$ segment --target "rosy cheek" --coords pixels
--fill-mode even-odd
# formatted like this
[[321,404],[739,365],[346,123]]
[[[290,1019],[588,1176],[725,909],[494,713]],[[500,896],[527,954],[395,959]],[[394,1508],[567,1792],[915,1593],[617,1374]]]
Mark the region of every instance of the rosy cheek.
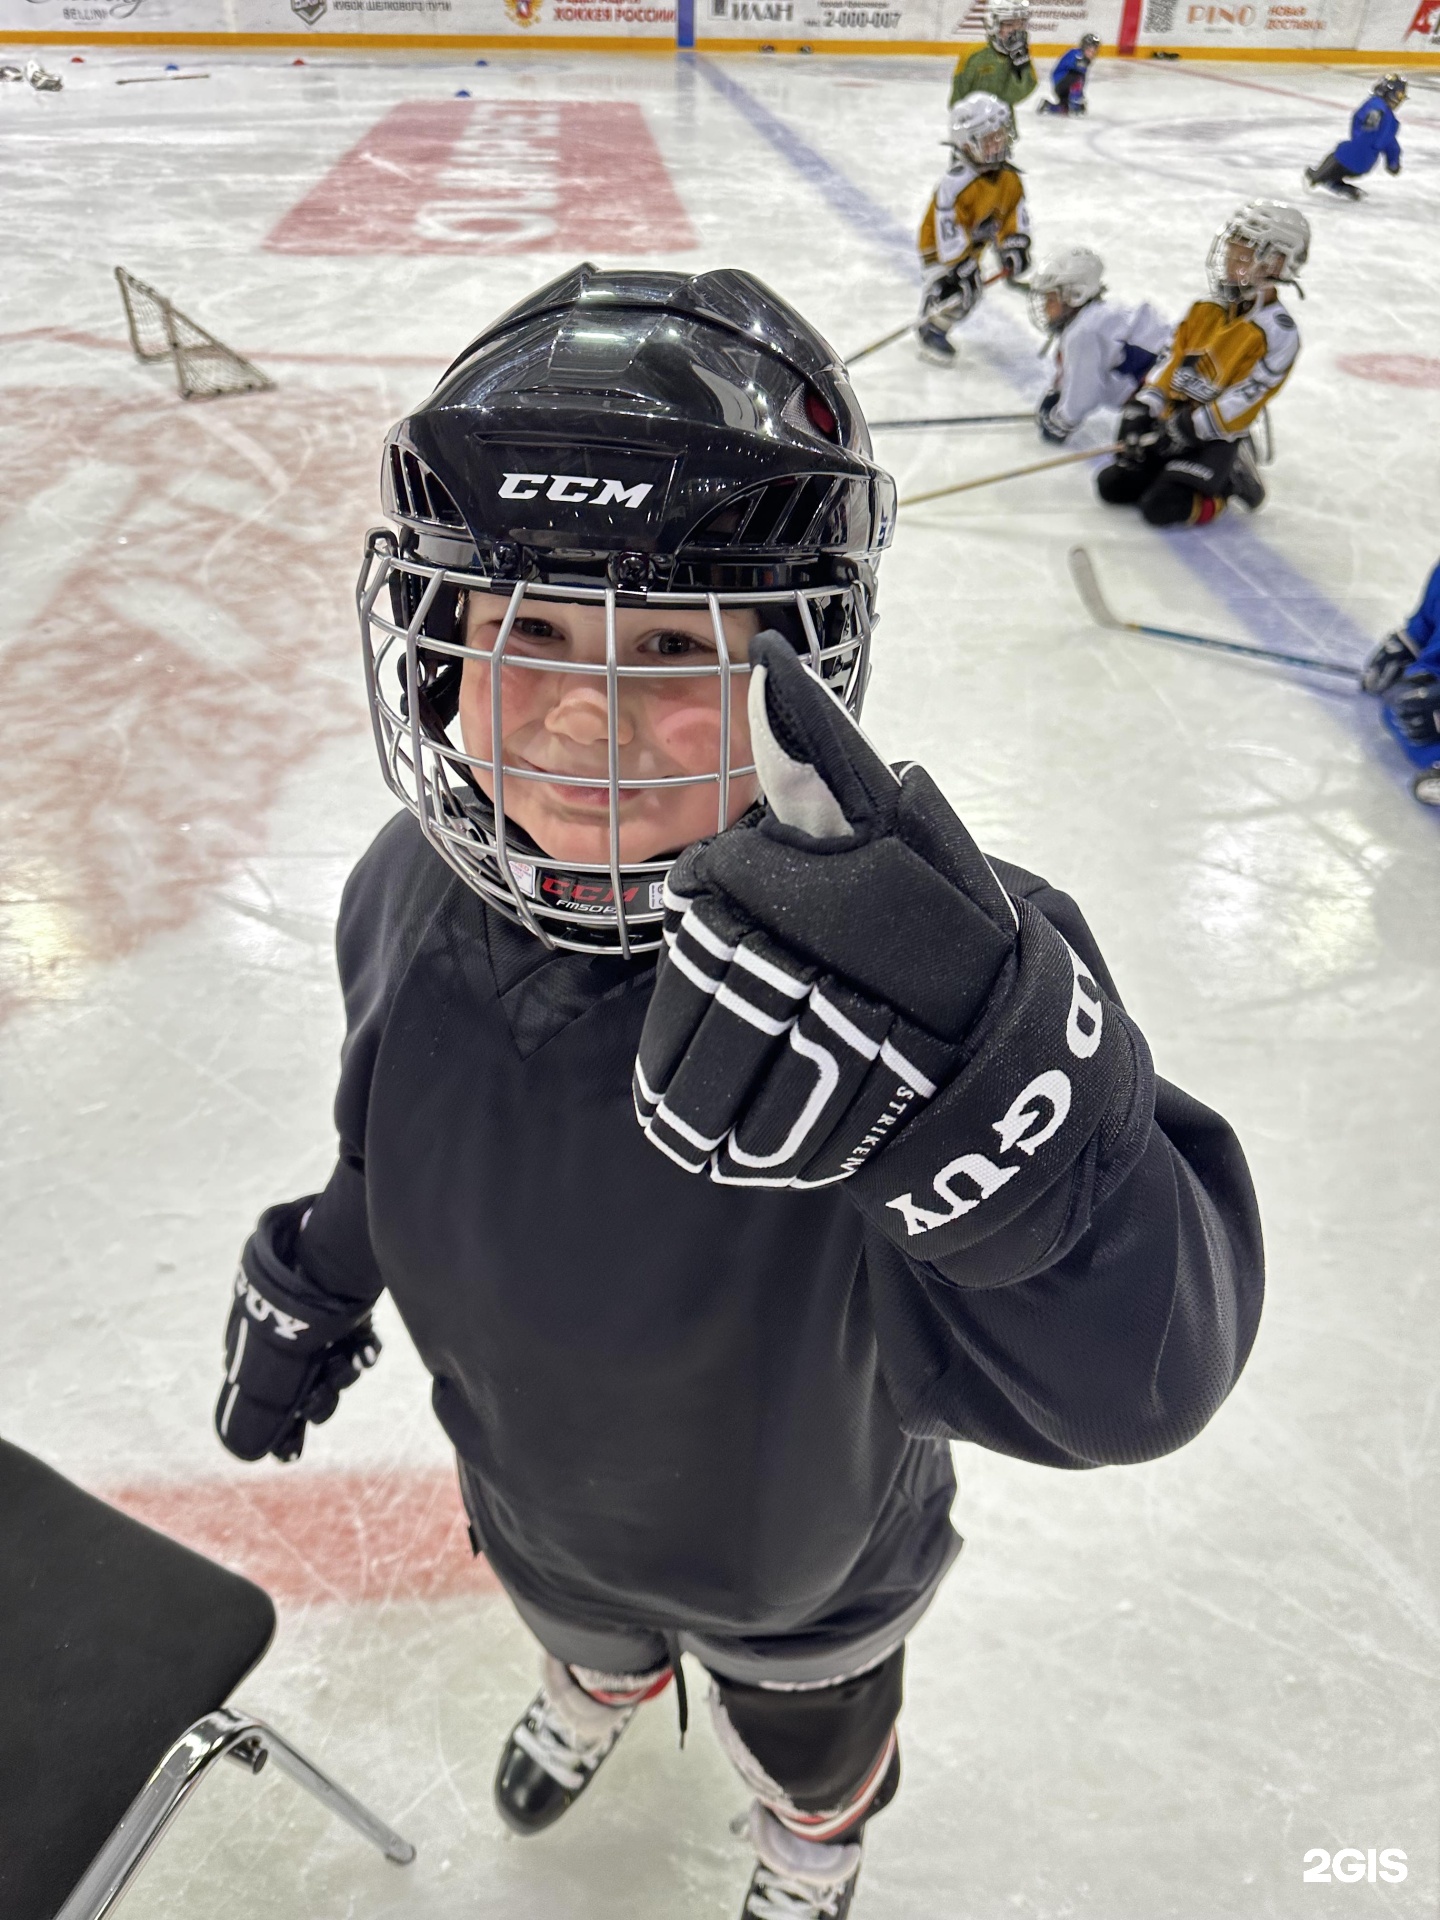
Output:
[[[544,715],[554,698],[550,676],[513,668],[501,673],[501,740],[513,744],[519,734]],[[491,674],[488,667],[468,666],[462,689],[461,714],[462,730],[468,751],[480,758],[490,758],[493,735],[492,720]]]
[[[670,761],[685,771],[697,773],[717,770],[720,762],[721,717],[717,708],[692,705],[670,708],[658,705],[651,717],[650,734],[655,745]],[[748,729],[744,724],[744,706],[738,703],[738,711],[732,707],[730,758],[732,766],[747,764],[749,755]]]

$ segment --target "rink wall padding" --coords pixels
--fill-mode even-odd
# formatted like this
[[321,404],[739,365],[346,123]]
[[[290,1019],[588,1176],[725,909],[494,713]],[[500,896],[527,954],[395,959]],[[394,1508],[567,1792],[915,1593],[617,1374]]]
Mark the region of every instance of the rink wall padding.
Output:
[[[962,56],[983,43],[985,0],[0,0],[0,43],[166,48],[386,51],[606,51],[665,54],[694,47],[703,52]],[[1032,44],[1041,61],[1053,59],[1089,30],[1100,37],[1104,57],[1170,55],[1192,60],[1352,62],[1420,66],[1440,64],[1440,0],[1032,0]]]

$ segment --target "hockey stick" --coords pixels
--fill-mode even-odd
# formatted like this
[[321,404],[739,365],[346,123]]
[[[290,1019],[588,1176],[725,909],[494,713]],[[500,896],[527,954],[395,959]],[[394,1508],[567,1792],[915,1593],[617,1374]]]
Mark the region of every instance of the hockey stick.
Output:
[[1097,625],[1113,630],[1129,631],[1259,660],[1289,665],[1345,679],[1357,693],[1360,689],[1360,676],[1353,668],[1316,658],[1168,629],[1117,617],[1104,598],[1090,557],[1083,547],[1076,546],[1069,550],[1068,561],[1073,580],[1086,610]]
[[918,323],[912,319],[900,327],[873,341],[846,358],[842,364],[848,368],[911,332]]
[[958,416],[872,421],[868,423],[872,431],[981,425],[1033,423],[1034,412],[1018,412],[988,415]]
[[[921,323],[922,316],[917,316],[900,327],[873,341],[845,358],[842,364],[847,368],[910,333]],[[980,284],[982,288],[1008,278],[1002,271],[983,278]],[[1016,281],[1015,285],[1024,288],[1029,284]]]
[[116,80],[117,85],[155,83],[170,83],[176,81],[206,79],[212,76],[207,72],[198,73],[182,73],[124,77]]
[[1105,446],[1084,448],[1031,464],[905,497],[898,502],[899,507],[908,507],[1015,478],[1048,471],[1078,462],[1113,454],[1121,450],[1121,442]]

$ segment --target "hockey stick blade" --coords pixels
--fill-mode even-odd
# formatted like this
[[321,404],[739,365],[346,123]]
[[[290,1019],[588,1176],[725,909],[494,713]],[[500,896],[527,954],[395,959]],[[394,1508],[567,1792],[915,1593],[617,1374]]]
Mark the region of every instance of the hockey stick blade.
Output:
[[1084,547],[1069,549],[1068,560],[1072,578],[1088,614],[1097,625],[1113,630],[1128,631],[1274,664],[1287,665],[1347,680],[1354,691],[1360,691],[1360,677],[1355,669],[1336,662],[1166,628],[1119,618],[1105,600],[1090,557]]
[[1114,630],[1122,630],[1126,625],[1113,612],[1104,599],[1090,556],[1084,547],[1076,546],[1069,549],[1068,562],[1072,578],[1087,612],[1096,625]]

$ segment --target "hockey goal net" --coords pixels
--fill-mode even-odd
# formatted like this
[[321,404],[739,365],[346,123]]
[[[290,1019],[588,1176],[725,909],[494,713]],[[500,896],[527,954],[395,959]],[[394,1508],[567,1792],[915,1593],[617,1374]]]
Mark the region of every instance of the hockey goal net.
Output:
[[114,272],[122,295],[132,347],[141,362],[172,360],[181,398],[212,397],[229,393],[272,389],[274,383],[254,365],[176,308],[167,297],[118,266]]

